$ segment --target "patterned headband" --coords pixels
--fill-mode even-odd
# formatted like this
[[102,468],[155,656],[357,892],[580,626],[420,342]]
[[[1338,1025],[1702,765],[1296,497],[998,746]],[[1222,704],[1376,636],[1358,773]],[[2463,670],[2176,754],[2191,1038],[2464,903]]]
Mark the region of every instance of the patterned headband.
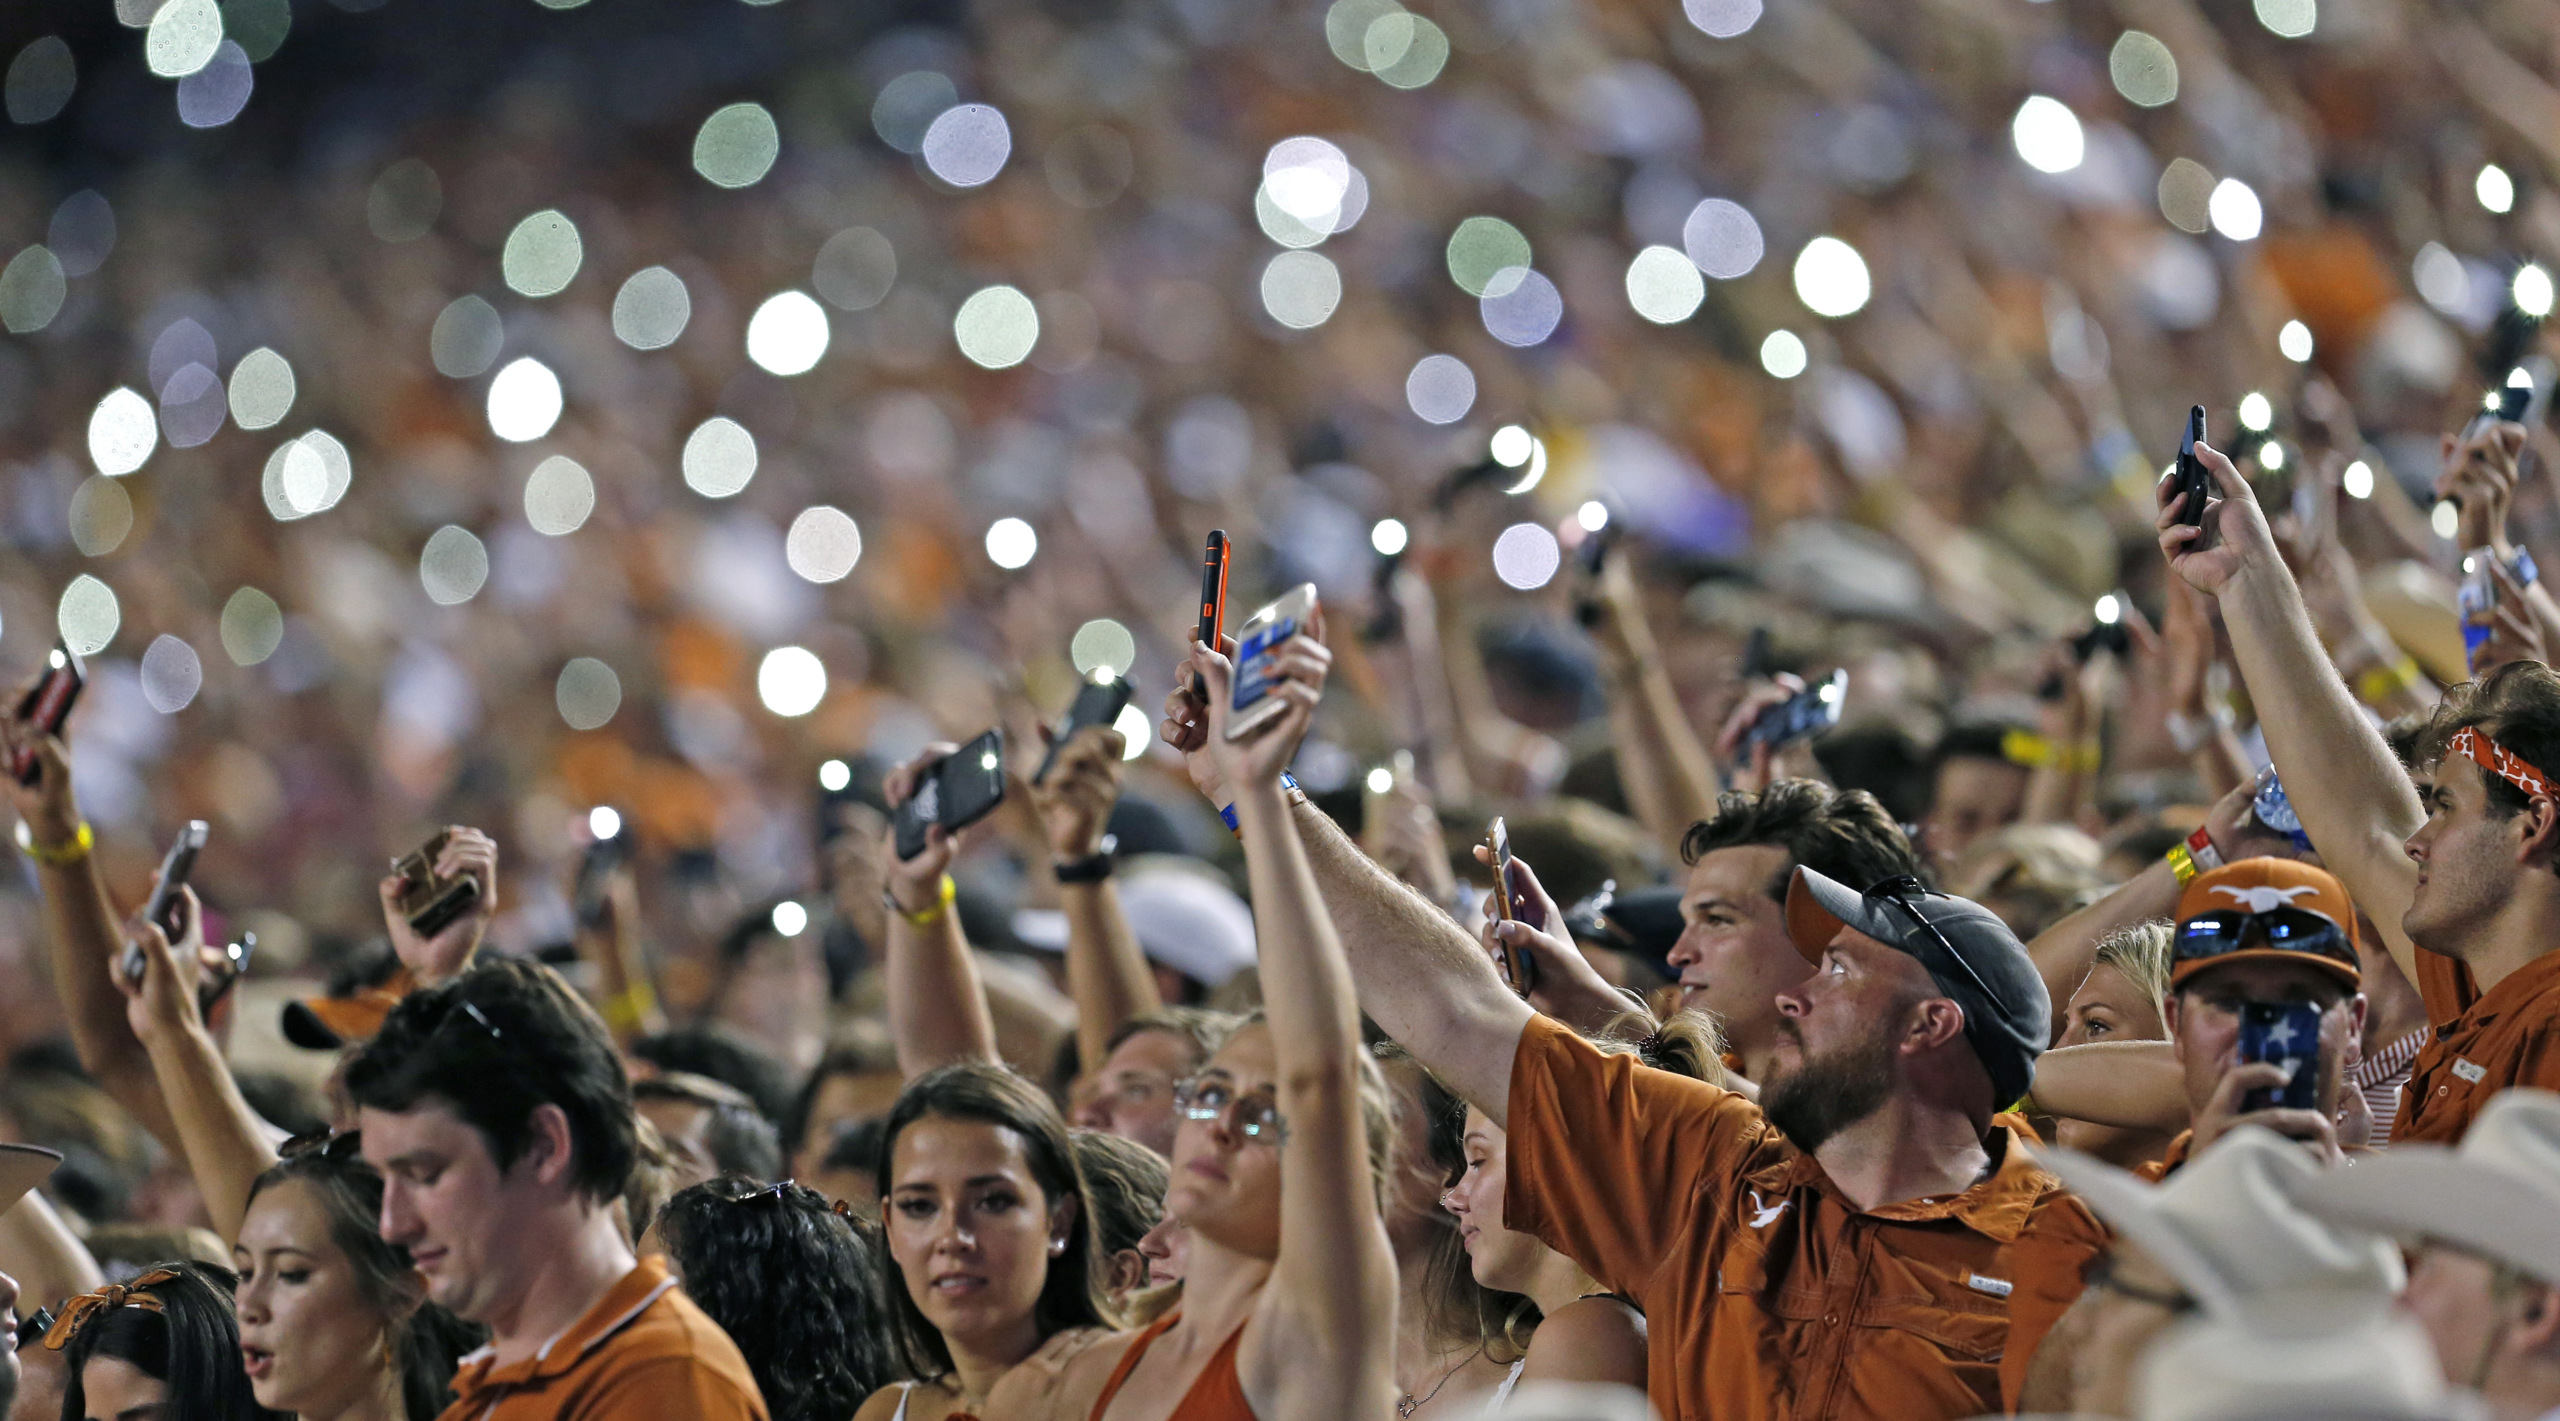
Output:
[[148,1291],[159,1285],[176,1281],[180,1276],[175,1270],[160,1268],[144,1273],[128,1284],[115,1284],[73,1298],[66,1302],[43,1337],[43,1345],[49,1350],[60,1350],[69,1345],[88,1322],[101,1313],[130,1305],[154,1312],[165,1312],[165,1303]]
[[2546,776],[2533,766],[2473,727],[2465,727],[2452,736],[2447,753],[2461,755],[2473,761],[2485,770],[2506,780],[2529,796],[2555,798]]

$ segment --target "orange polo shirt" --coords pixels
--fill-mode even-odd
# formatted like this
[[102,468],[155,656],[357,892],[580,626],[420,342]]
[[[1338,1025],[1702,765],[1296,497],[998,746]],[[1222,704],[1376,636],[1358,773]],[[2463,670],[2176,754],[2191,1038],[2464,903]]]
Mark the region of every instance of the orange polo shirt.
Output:
[[733,1341],[676,1287],[659,1258],[644,1258],[579,1320],[527,1360],[500,1368],[487,1347],[463,1359],[453,1383],[456,1399],[438,1421],[769,1421],[759,1388]]
[[2560,1090],[2560,951],[2549,952],[2518,969],[2485,994],[2479,992],[2466,965],[2422,948],[2418,953],[2418,983],[2435,1033],[2413,1062],[2391,1144],[2415,1141],[2451,1145],[2459,1142],[2474,1117],[2498,1091],[2518,1085]]
[[1794,1148],[1746,1097],[1601,1052],[1543,1016],[1525,1028],[1510,1084],[1506,1223],[1536,1235],[1643,1308],[1653,1333],[1648,1394],[1665,1421],[1778,1421],[1782,1418],[1901,1421],[1970,1417],[2000,1408],[1999,1362],[2010,1346],[2031,1350],[2042,1332],[2012,1325],[2013,1262],[2022,1242],[2098,1248],[2106,1237],[2088,1210],[1999,1126],[1986,1141],[1996,1167],[1961,1195],[1907,1201],[1863,1211],[1842,1197],[1816,1159]]

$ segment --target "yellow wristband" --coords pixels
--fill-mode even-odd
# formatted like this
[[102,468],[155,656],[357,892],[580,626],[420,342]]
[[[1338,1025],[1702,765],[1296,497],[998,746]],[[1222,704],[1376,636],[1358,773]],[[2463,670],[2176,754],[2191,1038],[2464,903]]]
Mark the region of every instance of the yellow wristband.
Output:
[[891,897],[890,906],[910,925],[917,928],[929,927],[942,918],[956,900],[956,883],[947,873],[940,877],[936,902],[921,910],[908,910]]
[[2002,757],[2013,764],[2032,769],[2053,766],[2057,761],[2057,747],[2048,737],[2022,729],[2011,729],[2002,735],[2001,748]]
[[2176,882],[2182,887],[2197,877],[2200,871],[2191,852],[2183,842],[2168,850],[2165,856],[2172,869]]
[[85,821],[80,822],[70,843],[55,845],[40,845],[35,842],[30,826],[22,819],[16,829],[16,844],[27,856],[42,864],[53,866],[66,866],[85,860],[94,849],[95,839],[91,825]]
[[617,1032],[637,1030],[656,1005],[654,989],[647,981],[634,983],[600,1005],[599,1014],[608,1026]]
[[2413,658],[2404,653],[2395,663],[2368,668],[2355,678],[2355,690],[2360,700],[2374,707],[2417,686],[2420,672]]

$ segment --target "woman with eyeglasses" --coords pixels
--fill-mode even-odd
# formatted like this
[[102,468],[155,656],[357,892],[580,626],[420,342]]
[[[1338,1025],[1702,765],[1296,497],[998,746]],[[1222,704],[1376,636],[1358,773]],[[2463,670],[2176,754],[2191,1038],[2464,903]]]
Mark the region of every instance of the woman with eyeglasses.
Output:
[[893,1275],[887,1288],[895,1369],[917,1379],[874,1392],[856,1421],[936,1421],[988,1415],[987,1397],[1008,1372],[1055,1339],[1109,1327],[1094,1220],[1068,1127],[1047,1095],[1004,1066],[964,1061],[929,1071],[907,1084],[888,1118],[878,1169],[885,1237]]
[[227,1271],[189,1261],[150,1268],[130,1281],[65,1301],[43,1340],[44,1347],[63,1353],[65,1374],[61,1421],[119,1421],[132,1416],[157,1421],[288,1421],[284,1414],[260,1403],[243,1368],[240,1335],[233,1316],[233,1279]]
[[790,1182],[768,1185],[730,1174],[675,1193],[657,1217],[656,1234],[688,1296],[736,1342],[754,1376],[772,1421],[842,1421],[894,1375],[880,1310],[881,1267],[877,1231],[809,1188]]
[[[425,1300],[425,1285],[404,1251],[380,1238],[383,1180],[361,1157],[353,1132],[284,1141],[281,1156],[239,1092],[197,1011],[193,985],[182,980],[179,963],[194,960],[200,932],[193,894],[183,893],[187,931],[174,951],[159,927],[137,918],[127,926],[145,969],[139,983],[117,975],[127,994],[129,1022],[147,1049],[210,1217],[234,1243],[236,1330],[228,1348],[259,1406],[314,1421],[429,1421],[444,1410],[457,1361],[479,1341],[477,1331]],[[115,1417],[119,1411],[91,1409],[87,1416]]]
[[1363,1046],[1348,966],[1325,912],[1292,816],[1303,811],[1281,774],[1306,732],[1328,660],[1318,619],[1252,670],[1279,712],[1240,741],[1226,737],[1233,674],[1226,656],[1198,647],[1176,675],[1185,687],[1195,671],[1206,679],[1206,724],[1167,722],[1179,749],[1209,752],[1233,800],[1251,883],[1266,1006],[1181,1085],[1167,1212],[1187,1225],[1189,1249],[1180,1309],[1148,1327],[1008,1378],[996,1415],[1072,1421],[1231,1421],[1386,1416],[1395,1405],[1396,1270],[1382,1218],[1383,1164],[1390,1152],[1391,1115],[1382,1078]]

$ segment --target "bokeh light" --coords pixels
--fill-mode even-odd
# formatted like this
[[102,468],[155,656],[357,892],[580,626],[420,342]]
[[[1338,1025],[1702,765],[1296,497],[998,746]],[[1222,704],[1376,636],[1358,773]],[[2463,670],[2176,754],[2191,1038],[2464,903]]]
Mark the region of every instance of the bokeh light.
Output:
[[2459,530],[2459,511],[2457,505],[2450,499],[2435,504],[2430,513],[2430,526],[2434,536],[2441,540],[2452,540]]
[[836,233],[819,249],[813,265],[812,283],[818,294],[831,304],[848,311],[866,310],[878,305],[893,287],[898,269],[894,247],[884,235],[868,227],[852,227]]
[[269,457],[262,478],[262,496],[271,515],[279,521],[292,521],[334,508],[352,485],[352,464],[345,446],[326,431],[314,429],[279,446]]
[[1831,236],[1818,236],[1806,245],[1795,262],[1792,276],[1798,297],[1808,308],[1825,317],[1840,318],[1854,314],[1866,305],[1872,292],[1868,267],[1859,253],[1846,242]]
[[1763,0],[1683,0],[1683,11],[1690,24],[1703,33],[1715,38],[1726,39],[1740,36],[1755,26],[1763,14]]
[[1310,329],[1326,322],[1339,306],[1343,291],[1340,273],[1332,261],[1316,251],[1292,250],[1276,254],[1263,270],[1259,284],[1262,305],[1275,322],[1292,329]]
[[2242,428],[2255,433],[2263,433],[2272,427],[2274,415],[2272,402],[2263,392],[2251,391],[2243,396],[2237,405],[2237,418]]
[[0,324],[12,333],[23,334],[42,330],[54,320],[68,295],[66,273],[57,255],[40,243],[20,250],[0,272]]
[[1664,326],[1684,320],[1696,312],[1706,296],[1705,281],[1698,268],[1682,250],[1658,245],[1642,249],[1630,263],[1625,276],[1625,287],[1630,306],[1644,319]]
[[116,595],[108,585],[90,574],[75,575],[62,593],[57,606],[57,629],[60,640],[75,654],[91,657],[112,643],[121,625],[121,609]]
[[741,102],[721,107],[704,120],[697,133],[691,157],[695,171],[714,185],[730,189],[746,188],[762,180],[773,167],[779,152],[779,132],[772,114],[761,103]]
[[[617,673],[603,660],[581,656],[566,661],[555,681],[555,705],[564,722],[577,731],[598,729],[612,720],[622,702],[622,687]],[[610,838],[620,830],[619,816],[613,810],[599,808],[595,816],[614,815],[609,829],[599,827],[593,816],[589,828],[598,838]]]
[[1403,553],[1409,544],[1410,535],[1406,524],[1395,518],[1379,519],[1371,528],[1370,541],[1373,550],[1382,556],[1391,557]]
[[429,599],[443,606],[461,605],[475,597],[486,583],[490,567],[487,548],[476,535],[457,525],[448,524],[436,530],[428,539],[421,552],[419,563],[420,580]]
[[818,778],[822,789],[830,793],[840,793],[850,786],[852,777],[850,766],[842,759],[830,759],[819,765]]
[[166,716],[184,711],[195,699],[203,685],[203,669],[199,656],[187,642],[173,635],[163,634],[155,638],[146,649],[140,663],[140,681],[145,701],[156,711]]
[[223,0],[222,13],[226,37],[239,45],[250,62],[263,63],[278,52],[291,29],[292,17],[290,0]]
[[770,922],[775,933],[784,938],[796,938],[806,931],[810,920],[808,910],[797,901],[785,900],[776,904],[770,915]]
[[544,298],[564,290],[574,279],[583,262],[583,241],[576,226],[563,212],[547,208],[525,217],[511,231],[502,250],[501,269],[507,288],[530,298]]
[[759,664],[757,675],[758,697],[767,710],[778,716],[793,718],[809,714],[824,700],[828,686],[827,669],[812,651],[797,645],[785,645],[768,652]]
[[1124,739],[1123,762],[1132,762],[1144,755],[1152,743],[1154,721],[1147,711],[1134,701],[1124,707],[1114,722],[1114,728]]
[[2307,36],[2317,28],[2318,17],[2317,0],[2252,0],[2256,17],[2267,30],[2281,37],[2296,38]]
[[492,432],[503,440],[521,443],[541,438],[557,424],[564,407],[562,387],[556,375],[540,361],[531,357],[520,357],[504,366],[492,381],[487,396],[487,416]]
[[883,85],[872,105],[873,128],[884,143],[901,153],[918,154],[931,123],[958,102],[957,88],[947,76],[927,69],[900,74]]
[[153,16],[145,35],[144,56],[149,71],[163,78],[178,79],[197,72],[212,60],[224,37],[223,18],[217,0],[167,0]]
[[2523,314],[2538,320],[2549,317],[2554,307],[2554,283],[2550,272],[2539,264],[2530,262],[2519,267],[2511,282],[2510,293],[2516,309]]
[[104,196],[93,189],[84,189],[68,196],[57,206],[47,226],[45,245],[57,260],[65,276],[77,277],[95,274],[115,248],[119,231],[113,207]]
[[1808,366],[1808,351],[1802,339],[1793,332],[1781,329],[1773,332],[1763,340],[1759,353],[1761,363],[1767,373],[1779,379],[1792,379],[1802,374]]
[[236,119],[246,106],[256,85],[250,59],[239,45],[226,39],[217,46],[214,55],[205,65],[178,81],[177,108],[181,122],[189,127],[201,129],[220,127]]
[[1088,676],[1106,668],[1114,677],[1125,677],[1135,662],[1137,650],[1134,636],[1124,624],[1108,618],[1099,618],[1084,622],[1073,635],[1070,644],[1070,660],[1079,673]]
[[232,420],[242,429],[255,431],[273,427],[289,413],[297,393],[297,382],[289,361],[271,348],[260,347],[243,356],[234,366],[227,395]]
[[1561,323],[1564,308],[1561,293],[1549,277],[1530,268],[1511,268],[1496,274],[1479,300],[1479,315],[1488,333],[1507,345],[1524,348],[1541,344],[1552,335]]
[[1399,89],[1416,89],[1428,85],[1442,73],[1451,52],[1447,32],[1426,17],[1399,9],[1373,19],[1361,39],[1364,64],[1380,81]]
[[828,349],[831,336],[828,320],[818,301],[803,292],[792,290],[778,293],[761,303],[749,323],[746,334],[746,353],[755,364],[776,376],[797,376],[813,369]]
[[2224,178],[2214,186],[2207,204],[2207,213],[2214,231],[2234,241],[2251,241],[2261,233],[2263,222],[2263,208],[2254,190],[2237,178]]
[[2370,498],[2374,491],[2374,475],[2371,465],[2361,459],[2348,464],[2341,475],[2341,490],[2350,497],[2362,500]]
[[2314,337],[2308,326],[2298,319],[2287,320],[2280,331],[2278,340],[2279,350],[2284,357],[2296,363],[2307,363],[2314,353]]
[[121,481],[104,475],[93,475],[83,480],[71,498],[67,521],[73,543],[85,557],[101,557],[113,552],[131,530],[134,521],[133,504]]
[[983,185],[997,176],[1010,156],[1012,141],[1009,127],[1001,112],[987,104],[962,104],[951,107],[932,120],[922,137],[919,153],[927,168],[938,178],[956,188],[971,188]]
[[430,355],[438,372],[456,380],[476,377],[494,365],[504,346],[504,330],[500,316],[490,303],[477,295],[465,295],[446,305],[435,322],[430,333]]
[[2475,178],[2474,189],[2476,199],[2484,209],[2494,214],[2506,214],[2513,208],[2515,197],[2515,187],[2512,177],[2499,165],[2492,163],[2483,166]]
[[87,445],[92,462],[102,474],[121,477],[140,469],[156,449],[159,438],[158,419],[150,401],[129,387],[118,387],[102,398],[93,411],[87,430]]
[[1725,280],[1737,279],[1755,269],[1765,254],[1765,239],[1757,221],[1747,209],[1730,200],[1710,197],[1697,202],[1684,222],[1681,243],[1689,259],[1708,277]]
[[2209,207],[2216,181],[2211,171],[2191,159],[2180,157],[2171,161],[2164,170],[2156,188],[2157,204],[2164,218],[2179,230],[2192,234],[2202,234],[2210,228]]
[[1541,523],[1524,522],[1509,526],[1497,538],[1491,555],[1497,577],[1507,586],[1524,591],[1541,588],[1551,581],[1561,566],[1561,548],[1555,534]]
[[1037,553],[1038,539],[1036,532],[1027,522],[1017,517],[1003,517],[991,524],[985,536],[985,547],[988,557],[998,566],[1007,570],[1017,570],[1027,565]]
[[195,448],[209,441],[221,428],[227,409],[222,382],[206,364],[191,360],[171,374],[163,387],[159,416],[162,433],[172,448]]
[[1445,254],[1447,269],[1453,281],[1469,295],[1482,297],[1499,272],[1528,268],[1533,253],[1529,241],[1515,226],[1499,218],[1488,216],[1472,216],[1459,223],[1448,242]]
[[572,458],[554,454],[538,462],[527,477],[522,500],[528,524],[537,532],[554,538],[576,532],[592,514],[596,503],[596,493],[590,473]]
[[285,627],[281,609],[271,596],[251,585],[237,589],[225,603],[220,618],[219,635],[226,655],[238,666],[246,667],[264,663],[280,647]]
[[1443,425],[1454,423],[1470,412],[1477,395],[1477,381],[1471,368],[1455,355],[1436,353],[1420,359],[1406,377],[1406,400],[1413,413],[1428,423]]
[[678,339],[690,321],[692,310],[690,294],[682,278],[664,266],[652,266],[632,274],[617,291],[611,314],[615,336],[631,348],[645,351],[663,349]]
[[409,158],[392,163],[379,174],[368,191],[367,214],[369,228],[379,240],[396,244],[414,241],[430,232],[442,209],[443,195],[441,181],[433,169],[421,159]]
[[727,416],[714,416],[698,425],[685,441],[680,462],[685,484],[696,492],[710,498],[726,498],[743,490],[753,478],[758,466],[758,450],[752,434]]
[[834,584],[849,575],[861,558],[863,546],[859,528],[852,517],[834,506],[820,505],[805,509],[794,518],[786,536],[786,562],[793,572],[808,582],[819,584]]
[[2025,100],[2013,117],[2011,129],[2013,143],[2022,160],[2042,173],[2059,174],[2077,168],[2084,159],[2085,139],[2078,117],[2060,101],[2045,95],[2034,95]]
[[46,35],[29,43],[15,55],[0,86],[0,94],[11,122],[23,125],[39,124],[54,118],[68,103],[78,84],[76,62],[68,44],[58,36]]
[[1036,346],[1041,328],[1036,304],[1023,292],[1012,285],[995,285],[973,292],[962,304],[953,319],[953,335],[959,350],[973,363],[988,369],[1006,369],[1021,364]]
[[2163,41],[2142,30],[2128,30],[2118,37],[2109,54],[2109,75],[2118,93],[2128,101],[2142,107],[2159,107],[2175,101],[2179,88],[2179,75],[2174,55]]

